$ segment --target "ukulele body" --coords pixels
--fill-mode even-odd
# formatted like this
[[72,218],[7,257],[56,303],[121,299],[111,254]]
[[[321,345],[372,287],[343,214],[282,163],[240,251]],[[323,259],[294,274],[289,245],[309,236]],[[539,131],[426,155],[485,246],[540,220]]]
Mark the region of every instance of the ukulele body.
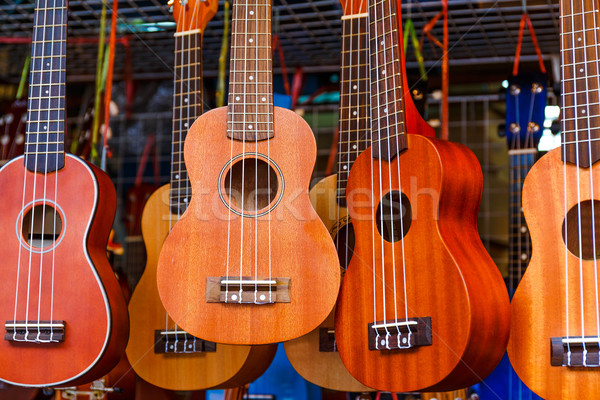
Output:
[[[143,274],[133,293],[129,306],[131,324],[130,339],[126,350],[128,358],[134,361],[133,368],[142,379],[156,386],[171,390],[197,390],[241,384],[251,382],[260,376],[270,365],[276,351],[276,345],[256,346],[238,346],[217,344],[217,352],[203,352],[183,354],[155,354],[155,330],[165,329],[167,313],[160,300],[156,278],[159,253],[168,234],[177,221],[179,217],[170,211],[170,183],[156,190],[149,198],[142,213],[141,226],[147,253],[147,263]],[[174,324],[170,317],[167,323],[171,330]]]
[[[463,145],[407,134],[408,149],[394,158],[391,163],[372,159],[371,147],[358,157],[351,171],[347,188],[349,213],[354,225],[356,242],[353,256],[343,281],[336,311],[336,340],[342,360],[353,376],[366,385],[381,390],[399,392],[419,390],[440,391],[457,389],[473,384],[492,371],[503,355],[508,337],[509,309],[508,296],[500,273],[483,247],[477,232],[476,221],[482,186],[481,170],[475,156]],[[431,317],[432,345],[417,346],[410,349],[368,350],[369,323],[402,320],[406,319],[403,264],[405,268],[408,317]],[[410,202],[412,221],[404,238],[393,243],[382,238],[375,222],[379,201],[387,192],[399,190],[398,175],[402,180],[402,192]],[[385,272],[386,316],[383,312],[383,272]],[[396,265],[396,297],[394,293],[393,257]],[[374,316],[374,286],[376,291],[376,316]],[[382,253],[386,255],[382,271]],[[397,314],[393,312],[396,298]],[[373,284],[373,270],[377,277]]]
[[[331,390],[351,392],[363,392],[373,390],[359,382],[351,375],[343,364],[337,351],[320,351],[321,336],[321,329],[333,330],[335,309],[318,328],[303,336],[284,343],[286,355],[294,368],[303,378],[312,383]],[[336,200],[337,196],[337,175],[331,175],[324,178],[314,185],[309,194],[312,205],[328,230],[336,245],[341,264],[345,266],[345,260],[340,260],[345,256],[349,258],[352,254],[351,247],[345,253],[347,237],[344,233],[352,226],[348,219],[346,207],[341,207]],[[333,346],[333,341],[328,343]]]
[[[582,259],[583,283],[584,291],[580,291],[580,258],[568,250],[563,239],[563,224],[565,216],[565,198],[567,212],[577,205],[577,188],[572,185],[577,182],[577,166],[570,164],[565,165],[561,160],[561,148],[549,152],[536,162],[525,179],[523,190],[523,209],[533,244],[531,260],[513,297],[511,307],[512,322],[508,352],[510,361],[519,377],[531,390],[546,400],[584,398],[600,391],[599,368],[551,366],[550,338],[567,336],[566,328],[568,315],[569,336],[598,336],[595,289],[594,261]],[[589,174],[599,175],[599,167],[596,163],[591,169],[579,168],[579,181],[580,201],[592,200]],[[594,199],[600,194],[600,179],[593,182]],[[566,312],[567,286],[568,292],[569,310]],[[568,283],[564,275],[568,269]],[[591,221],[590,215],[582,217]],[[584,332],[582,332],[582,318],[584,322]],[[585,313],[581,312],[582,301]]]
[[[50,306],[53,302],[52,321],[65,321],[65,337],[63,342],[48,344],[17,342],[4,339],[0,341],[0,379],[6,382],[26,386],[51,386],[84,383],[105,375],[115,366],[124,352],[129,328],[127,310],[123,295],[106,256],[106,245],[114,217],[116,203],[114,187],[104,172],[72,155],[65,154],[65,167],[55,173],[48,173],[46,183],[41,173],[36,177],[24,167],[22,156],[8,163],[0,172],[0,185],[4,207],[0,220],[0,229],[3,239],[0,243],[0,272],[3,277],[0,293],[0,320],[5,321],[15,320],[15,299],[17,299],[16,321],[38,321],[38,307],[41,321],[50,320]],[[28,251],[20,227],[20,220],[34,202],[34,178],[36,198],[35,205],[42,204],[45,183],[46,193],[54,193],[57,186],[56,198],[49,196],[46,202],[58,210],[63,225],[57,240],[42,250]],[[27,309],[27,284],[30,288],[28,314]],[[52,280],[52,263],[55,259],[54,276]],[[24,191],[23,186],[25,177],[27,183]]]
[[[334,306],[339,288],[340,274],[336,251],[327,231],[311,206],[307,190],[316,155],[314,137],[306,122],[292,111],[274,107],[274,139],[256,142],[230,140],[227,136],[227,108],[223,107],[205,113],[194,123],[187,136],[184,153],[193,193],[189,206],[166,240],[160,255],[157,281],[162,302],[174,321],[190,334],[211,341],[234,344],[265,344],[288,340],[310,332],[326,318]],[[277,189],[272,202],[252,217],[240,217],[227,207],[223,195],[228,165],[233,158],[235,165],[244,158],[250,158],[248,166],[257,163],[252,154],[257,154],[276,173]],[[289,302],[277,302],[269,304],[241,304],[234,302],[207,302],[207,277],[239,279],[240,275],[255,278],[289,279]],[[255,187],[253,181],[245,187]],[[269,253],[269,236],[272,244]],[[267,291],[264,299],[270,300]]]

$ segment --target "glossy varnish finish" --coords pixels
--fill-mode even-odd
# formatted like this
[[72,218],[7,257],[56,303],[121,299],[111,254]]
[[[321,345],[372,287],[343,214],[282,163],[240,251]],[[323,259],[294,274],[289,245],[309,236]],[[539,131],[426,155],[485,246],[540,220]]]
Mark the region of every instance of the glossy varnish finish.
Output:
[[[128,319],[125,301],[106,257],[106,245],[116,206],[114,188],[110,180],[103,172],[73,156],[65,156],[65,167],[58,172],[48,175],[46,191],[54,193],[56,179],[57,194],[56,201],[62,211],[63,225],[62,239],[53,252],[31,253],[31,263],[16,234],[23,197],[33,199],[33,174],[23,168],[23,157],[17,158],[3,168],[0,173],[0,185],[2,189],[4,209],[0,216],[0,230],[4,239],[0,243],[0,255],[4,261],[0,267],[4,277],[0,294],[0,313],[2,321],[14,320],[16,286],[19,285],[17,320],[25,320],[28,279],[30,288],[39,289],[41,275],[41,315],[50,315],[51,292],[53,292],[53,319],[66,321],[66,337],[64,342],[56,344],[12,343],[5,340],[0,341],[0,352],[3,361],[0,365],[0,379],[19,384],[43,386],[65,382],[83,383],[106,374],[118,361],[123,353],[128,336]],[[31,289],[29,299],[29,319],[37,319],[38,291]],[[44,179],[37,179],[35,191],[38,199],[44,188]],[[55,261],[54,288],[52,289],[52,261],[53,257]],[[28,184],[24,195],[21,187],[26,173]],[[21,268],[17,277],[19,251],[21,251]],[[40,262],[44,267],[40,274]]]
[[[309,201],[307,188],[315,158],[314,138],[306,122],[296,114],[285,109],[275,108],[274,117],[275,136],[268,141],[252,142],[229,141],[226,136],[226,107],[206,112],[191,128],[185,144],[186,163],[192,184],[192,200],[186,212],[168,236],[160,255],[157,280],[162,302],[173,319],[186,331],[204,339],[218,342],[248,344],[272,343],[294,338],[309,332],[324,320],[335,304],[340,277],[339,266],[334,246],[327,231],[317,216]],[[230,212],[219,196],[219,174],[230,160],[230,148],[234,156],[246,153],[257,153],[269,156],[281,171],[277,179],[285,181],[285,189],[281,195],[281,183],[276,197],[282,200],[267,216],[244,220],[244,245],[240,248],[241,218]],[[291,278],[291,302],[266,305],[247,305],[216,303],[206,303],[206,277],[226,276],[227,256],[229,252],[230,278],[240,276],[240,260],[242,260],[242,275],[267,276],[269,262],[266,239],[269,235],[269,216],[270,220],[272,277]],[[231,214],[230,246],[227,250],[228,219]],[[263,245],[255,258],[255,238]],[[258,274],[253,273],[258,265]]]
[[[588,229],[578,232],[577,204],[592,200],[597,202],[600,192],[599,165],[594,162],[600,158],[597,146],[598,130],[600,126],[598,107],[598,29],[600,18],[598,1],[587,0],[579,1],[561,0],[561,32],[563,123],[563,145],[542,157],[532,168],[525,181],[523,191],[523,209],[529,228],[533,245],[531,260],[513,298],[511,334],[508,349],[510,360],[515,370],[524,383],[540,396],[547,400],[587,397],[600,390],[599,368],[589,362],[588,367],[551,366],[550,339],[568,337],[575,339],[585,336],[596,338],[599,334],[600,315],[597,295],[599,287],[597,257],[579,258],[577,246],[567,248],[566,243],[581,235],[589,239],[598,233],[596,225],[592,231],[591,218],[581,207],[581,221],[586,224]],[[592,253],[599,248],[591,245],[594,241],[588,240],[587,252]],[[596,355],[598,343],[597,339],[588,349]],[[563,240],[565,219],[568,227],[568,240]],[[598,221],[598,204],[594,208]],[[566,214],[571,210],[575,210],[574,214]]]
[[176,326],[171,318],[165,320],[167,314],[160,300],[156,280],[156,267],[161,247],[172,226],[178,220],[178,216],[170,213],[169,201],[170,185],[165,185],[155,192],[148,200],[142,218],[142,231],[148,255],[148,259],[145,271],[133,294],[129,307],[131,314],[131,335],[127,350],[127,354],[132,363],[137,374],[143,379],[157,386],[174,390],[195,390],[203,388],[224,387],[231,387],[252,381],[257,378],[268,368],[275,354],[276,346],[263,346],[256,348],[248,346],[237,346],[217,344],[217,352],[178,354],[154,354],[154,329],[172,328]]
[[[394,391],[429,390],[451,390],[475,383],[492,370],[503,355],[508,332],[508,297],[501,277],[479,240],[475,224],[481,189],[481,173],[476,158],[464,146],[447,142],[441,142],[409,134],[407,151],[394,160],[390,171],[397,171],[399,162],[404,182],[402,190],[411,202],[413,219],[410,229],[404,239],[393,244],[382,239],[372,221],[375,217],[378,199],[372,207],[363,207],[371,202],[368,195],[356,196],[361,208],[354,209],[351,202],[349,211],[356,231],[355,252],[344,279],[336,313],[336,336],[339,350],[345,365],[360,382],[375,388]],[[408,317],[432,317],[433,345],[406,351],[369,351],[367,344],[368,322],[394,319],[394,307],[392,251],[395,251],[398,319],[406,318],[403,289],[402,254],[406,263],[406,281]],[[379,168],[368,150],[356,160],[348,185],[348,190],[371,187],[371,168],[374,182],[379,182]],[[382,242],[385,255],[386,299],[388,314],[384,316],[382,310]],[[373,258],[376,266],[377,315],[374,319]],[[397,175],[392,175],[392,186],[385,184],[383,192],[399,188]],[[389,182],[388,168],[385,164],[381,171],[383,182]],[[372,198],[380,199],[379,185],[374,185]],[[461,169],[461,174],[443,173],[453,169]],[[400,249],[404,241],[404,254]]]

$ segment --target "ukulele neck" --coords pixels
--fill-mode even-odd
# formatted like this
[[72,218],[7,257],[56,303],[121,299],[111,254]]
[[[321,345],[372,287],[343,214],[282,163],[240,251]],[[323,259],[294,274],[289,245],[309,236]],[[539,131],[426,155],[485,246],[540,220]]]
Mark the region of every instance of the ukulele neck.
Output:
[[203,113],[203,93],[201,56],[202,34],[200,30],[176,32],[175,37],[173,117],[172,142],[171,179],[170,203],[172,214],[181,215],[185,212],[191,197],[191,186],[184,161],[183,151],[185,138],[189,129],[195,121]]
[[369,43],[370,59],[371,111],[372,153],[374,158],[389,161],[406,148],[405,121],[403,94],[403,84],[398,33],[398,19],[395,0],[375,0],[369,2],[369,28],[370,38]]
[[531,241],[522,209],[522,189],[525,178],[535,161],[536,148],[527,149],[513,150],[509,151],[510,164],[509,183],[510,188],[509,201],[509,246],[508,285],[512,293],[517,286],[529,262],[531,254]]
[[228,104],[228,116],[227,135],[230,139],[256,141],[272,138],[274,134],[273,123],[272,64],[271,23],[271,5],[270,0],[235,0],[233,5],[231,44],[230,81]]
[[370,145],[368,124],[369,118],[369,66],[368,61],[369,53],[367,28],[368,24],[367,14],[358,14],[342,18],[342,48],[340,98],[339,138],[337,168],[337,203],[341,206],[346,206],[346,185],[351,167],[358,156]]
[[600,84],[598,66],[599,57],[596,21],[600,20],[600,15],[594,0],[573,1],[569,0],[561,0],[561,34],[562,110],[563,114],[562,123],[562,158],[564,162],[571,163],[583,168],[588,168],[600,159]]
[[25,166],[30,172],[45,173],[57,171],[64,167],[65,90],[66,70],[67,0],[54,0],[44,6],[42,1],[37,0],[35,13],[31,55],[31,64],[28,107],[25,154]]

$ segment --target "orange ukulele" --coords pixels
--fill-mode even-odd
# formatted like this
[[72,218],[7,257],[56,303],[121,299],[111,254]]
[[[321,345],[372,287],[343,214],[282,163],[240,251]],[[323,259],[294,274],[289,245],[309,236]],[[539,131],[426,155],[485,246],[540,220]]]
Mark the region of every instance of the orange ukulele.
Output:
[[0,217],[0,273],[3,278],[0,284],[0,317],[6,332],[0,343],[0,381],[25,386],[51,386],[84,383],[106,374],[121,358],[126,344],[129,326],[126,305],[120,288],[106,257],[106,245],[115,210],[115,191],[110,179],[102,171],[74,156],[64,154],[65,80],[67,2],[63,0],[45,1],[36,1],[25,154],[11,161],[0,170],[0,189],[3,207]]
[[252,347],[224,345],[204,341],[183,331],[170,318],[160,301],[156,279],[156,271],[159,252],[170,230],[186,209],[191,191],[183,156],[183,144],[188,128],[202,113],[203,103],[201,64],[201,47],[204,28],[217,11],[218,2],[214,0],[202,1],[193,0],[184,5],[179,1],[175,1],[173,9],[178,28],[175,37],[175,70],[171,182],[155,191],[146,203],[142,216],[142,231],[148,254],[147,264],[141,279],[135,289],[129,305],[131,320],[130,340],[126,351],[135,371],[140,377],[156,386],[172,390],[196,390],[215,387],[228,387],[244,384],[258,378],[269,366],[276,352],[276,345],[269,345]]
[[492,370],[502,357],[508,337],[509,305],[507,292],[500,273],[483,247],[476,229],[477,210],[481,194],[482,177],[477,159],[465,146],[415,135],[406,135],[401,65],[397,62],[399,51],[395,0],[369,1],[371,109],[371,147],[357,157],[350,173],[346,191],[349,214],[353,222],[356,239],[354,253],[343,282],[335,317],[336,342],[343,362],[353,376],[366,385],[376,389],[395,392],[423,390],[454,390],[477,382]]
[[192,198],[189,206],[164,243],[159,259],[157,278],[160,297],[168,313],[183,330],[207,340],[235,344],[262,344],[289,340],[310,332],[326,318],[336,302],[340,279],[339,263],[333,241],[309,202],[308,187],[316,153],[314,137],[307,123],[294,112],[273,106],[271,51],[271,2],[267,0],[234,0],[233,7],[229,105],[207,112],[194,123],[186,139],[184,153],[192,187]]
[[547,400],[587,398],[597,397],[600,389],[600,314],[598,258],[600,253],[600,175],[598,163],[600,159],[600,124],[598,67],[600,62],[598,29],[600,25],[600,3],[596,0],[561,0],[562,142],[561,148],[550,151],[534,164],[524,182],[522,198],[524,215],[531,235],[532,247],[531,259],[512,300],[511,334],[508,349],[510,361],[519,377],[535,393]]

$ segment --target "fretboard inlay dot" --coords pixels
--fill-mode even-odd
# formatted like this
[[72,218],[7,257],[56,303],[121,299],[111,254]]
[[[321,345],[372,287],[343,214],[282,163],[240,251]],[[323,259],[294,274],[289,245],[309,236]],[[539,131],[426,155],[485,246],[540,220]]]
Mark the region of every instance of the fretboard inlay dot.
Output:
[[353,145],[352,147],[355,151],[357,149],[357,145]]
[[253,125],[248,125],[248,129],[252,129],[253,127]]
[[249,40],[249,43],[252,43],[253,41],[253,40],[251,37]]
[[356,90],[357,89],[357,85],[354,85],[353,88],[353,90]]
[[235,100],[238,101],[240,100],[240,97],[238,96],[236,96]]
[[266,98],[264,97],[261,99],[264,103],[266,100]]
[[380,72],[382,73],[380,74],[385,75],[386,71],[385,69]]
[[249,13],[250,15],[254,15],[254,11],[250,11]]
[[249,76],[249,80],[253,80],[255,78],[252,76],[253,75]]
[[344,165],[343,168],[345,170],[347,170],[347,165]]

